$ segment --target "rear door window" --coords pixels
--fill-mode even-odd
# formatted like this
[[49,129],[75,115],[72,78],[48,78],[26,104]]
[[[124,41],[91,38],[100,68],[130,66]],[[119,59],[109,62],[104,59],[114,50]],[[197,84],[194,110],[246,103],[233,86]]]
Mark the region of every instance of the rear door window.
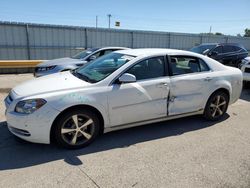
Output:
[[237,46],[233,46],[235,52],[236,51],[241,51],[243,49]]
[[174,75],[178,75],[194,73],[208,71],[210,70],[207,64],[201,59],[194,57],[189,57],[191,56],[186,57],[182,56],[171,56],[171,61],[170,65],[172,70],[172,74]]
[[233,46],[231,46],[227,45],[223,47],[223,49],[224,53],[228,53],[233,52],[235,51]]
[[213,52],[217,52],[219,54],[223,53],[223,47],[221,46],[216,47],[213,51]]

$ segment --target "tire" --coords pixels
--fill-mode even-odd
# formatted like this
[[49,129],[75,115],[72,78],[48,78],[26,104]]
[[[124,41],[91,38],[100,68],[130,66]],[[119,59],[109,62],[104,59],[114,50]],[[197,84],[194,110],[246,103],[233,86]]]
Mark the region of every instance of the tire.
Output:
[[229,98],[228,94],[222,91],[218,91],[214,93],[213,93],[208,100],[205,108],[204,115],[204,116],[207,120],[214,121],[221,119],[223,117],[227,110],[229,102]]
[[54,132],[55,140],[59,146],[61,146],[68,149],[77,149],[85,147],[93,142],[99,134],[100,130],[100,122],[97,115],[94,113],[85,109],[75,109],[71,111],[69,111],[60,116],[55,125]]
[[248,81],[243,81],[243,88],[245,89],[249,89],[250,87],[250,82]]

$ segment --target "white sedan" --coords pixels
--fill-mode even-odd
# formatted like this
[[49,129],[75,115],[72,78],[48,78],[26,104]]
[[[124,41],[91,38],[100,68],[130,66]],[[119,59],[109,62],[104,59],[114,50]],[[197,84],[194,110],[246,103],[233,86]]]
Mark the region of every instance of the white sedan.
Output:
[[79,148],[90,144],[99,134],[119,129],[136,126],[199,114],[210,120],[218,120],[224,115],[229,104],[236,102],[240,95],[242,87],[242,72],[238,69],[226,66],[208,57],[191,52],[167,49],[132,49],[113,52],[98,59],[74,71],[63,72],[31,80],[16,87],[12,90],[5,100],[6,108],[6,117],[9,130],[15,135],[25,140],[38,143],[50,143],[53,139],[61,146],[69,148]]

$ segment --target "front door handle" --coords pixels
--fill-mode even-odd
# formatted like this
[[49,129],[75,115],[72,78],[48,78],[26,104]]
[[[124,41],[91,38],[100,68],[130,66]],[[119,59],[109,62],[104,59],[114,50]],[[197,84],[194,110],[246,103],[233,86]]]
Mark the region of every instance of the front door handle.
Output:
[[157,86],[168,86],[168,83],[164,82],[160,82],[162,83],[157,84]]
[[209,82],[210,81],[214,78],[208,77],[207,77],[203,80]]

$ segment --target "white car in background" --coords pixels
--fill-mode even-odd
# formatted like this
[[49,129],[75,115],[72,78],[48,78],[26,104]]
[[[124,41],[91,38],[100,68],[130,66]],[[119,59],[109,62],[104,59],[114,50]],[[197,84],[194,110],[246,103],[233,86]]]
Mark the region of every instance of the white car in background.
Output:
[[226,66],[208,57],[191,52],[178,50],[164,49],[132,49],[113,52],[97,59],[91,63],[76,70],[63,72],[35,79],[24,83],[12,89],[10,93],[5,100],[6,108],[6,117],[9,130],[15,135],[25,140],[38,143],[49,143],[54,139],[58,144],[67,148],[81,148],[91,143],[99,134],[119,129],[131,127],[199,114],[210,120],[218,120],[224,115],[229,104],[235,103],[241,94],[242,84],[242,72],[238,69]]
[[243,74],[243,80],[246,82],[250,82],[250,57],[245,57],[247,58],[243,59],[240,65],[240,68]]
[[128,49],[129,48],[121,47],[104,47],[100,48],[90,48],[80,52],[71,57],[67,57],[50,60],[45,61],[41,63],[36,66],[34,72],[34,76],[37,77],[43,76],[55,73],[60,72],[71,70],[73,70],[89,62],[102,56],[115,51],[120,50]]

